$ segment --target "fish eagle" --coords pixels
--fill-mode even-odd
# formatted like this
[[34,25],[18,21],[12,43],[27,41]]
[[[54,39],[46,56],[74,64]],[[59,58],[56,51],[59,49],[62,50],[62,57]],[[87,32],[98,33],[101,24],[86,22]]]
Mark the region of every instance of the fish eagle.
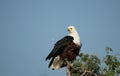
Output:
[[81,43],[80,38],[77,32],[77,31],[74,26],[69,26],[68,29],[69,34],[68,35],[64,37],[60,40],[55,43],[54,47],[47,57],[46,58],[45,60],[50,60],[51,58],[51,60],[48,67],[52,68],[54,70],[59,69],[63,67],[67,66],[67,64],[66,60],[70,62],[74,61],[75,60],[77,55],[79,55],[79,51],[81,47]]

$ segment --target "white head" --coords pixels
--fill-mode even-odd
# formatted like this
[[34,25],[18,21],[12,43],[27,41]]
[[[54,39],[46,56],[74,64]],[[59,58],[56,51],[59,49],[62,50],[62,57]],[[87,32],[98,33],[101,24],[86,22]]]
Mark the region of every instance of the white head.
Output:
[[80,38],[77,32],[77,31],[74,26],[69,26],[68,29],[69,34],[68,35],[73,37],[74,39],[74,43],[78,44],[79,46],[80,44]]

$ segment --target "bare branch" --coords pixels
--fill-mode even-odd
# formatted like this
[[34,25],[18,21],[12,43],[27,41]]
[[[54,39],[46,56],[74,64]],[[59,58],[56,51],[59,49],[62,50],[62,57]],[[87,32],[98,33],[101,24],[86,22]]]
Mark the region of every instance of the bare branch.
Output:
[[70,67],[71,66],[67,65],[66,70],[66,72],[67,76],[71,76]]

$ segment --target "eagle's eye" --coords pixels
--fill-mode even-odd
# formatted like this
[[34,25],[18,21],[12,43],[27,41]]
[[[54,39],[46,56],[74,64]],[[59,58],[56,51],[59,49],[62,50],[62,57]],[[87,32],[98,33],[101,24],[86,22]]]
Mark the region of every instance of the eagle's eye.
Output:
[[70,28],[71,31],[73,28]]

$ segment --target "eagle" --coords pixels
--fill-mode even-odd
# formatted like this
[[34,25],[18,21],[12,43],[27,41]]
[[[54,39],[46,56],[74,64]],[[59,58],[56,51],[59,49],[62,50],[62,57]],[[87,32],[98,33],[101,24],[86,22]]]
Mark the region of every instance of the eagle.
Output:
[[80,39],[80,38],[75,27],[73,26],[69,26],[68,28],[68,32],[69,32],[67,36],[65,36],[61,39],[56,42],[52,50],[48,55],[45,60],[51,60],[48,67],[49,67],[54,70],[60,69],[61,68],[67,66],[67,61],[72,62],[75,60],[77,55],[79,55],[79,51],[80,51],[82,45]]

